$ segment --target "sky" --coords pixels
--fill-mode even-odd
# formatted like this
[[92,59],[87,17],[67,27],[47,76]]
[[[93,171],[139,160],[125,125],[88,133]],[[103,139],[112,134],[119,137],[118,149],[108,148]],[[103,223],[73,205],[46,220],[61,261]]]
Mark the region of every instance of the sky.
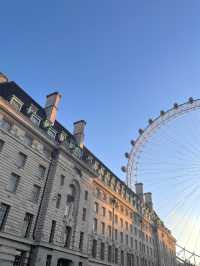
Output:
[[121,166],[126,164],[124,153],[131,149],[130,140],[137,137],[139,128],[145,127],[149,118],[157,116],[161,110],[165,110],[171,107],[174,102],[183,103],[191,96],[195,98],[200,98],[200,18],[199,14],[200,6],[200,1],[176,0],[150,0],[137,1],[131,0],[122,1],[116,0],[94,0],[24,1],[12,1],[8,0],[1,3],[1,10],[0,23],[1,27],[0,44],[0,70],[22,87],[43,106],[45,102],[45,96],[54,91],[59,91],[63,95],[58,114],[58,120],[70,130],[73,131],[73,122],[82,119],[87,121],[85,136],[85,145],[123,180],[124,175],[121,171]]

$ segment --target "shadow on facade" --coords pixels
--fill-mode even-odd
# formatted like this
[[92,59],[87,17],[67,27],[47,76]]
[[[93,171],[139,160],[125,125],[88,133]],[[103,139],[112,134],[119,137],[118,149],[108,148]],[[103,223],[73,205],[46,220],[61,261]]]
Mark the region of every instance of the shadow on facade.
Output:
[[63,259],[59,259],[57,265],[58,266],[73,266],[74,265],[72,261],[71,260]]

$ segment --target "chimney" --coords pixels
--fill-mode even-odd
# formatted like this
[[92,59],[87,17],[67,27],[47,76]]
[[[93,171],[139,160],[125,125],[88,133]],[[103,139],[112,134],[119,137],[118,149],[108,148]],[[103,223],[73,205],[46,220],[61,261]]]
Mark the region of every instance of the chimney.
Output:
[[144,194],[145,202],[146,205],[151,209],[153,209],[152,194],[151,192],[148,192]]
[[56,119],[58,107],[59,104],[61,99],[61,94],[57,93],[59,92],[55,92],[53,93],[52,93],[46,97],[45,112],[48,120],[49,120],[53,125]]
[[143,183],[137,183],[135,184],[136,192],[136,193],[139,197],[142,202],[143,200]]
[[84,131],[86,123],[84,120],[79,120],[81,121],[74,122],[74,131],[73,133],[76,140],[81,148],[83,148],[84,142]]
[[0,83],[4,83],[8,82],[8,78],[2,73],[0,71]]

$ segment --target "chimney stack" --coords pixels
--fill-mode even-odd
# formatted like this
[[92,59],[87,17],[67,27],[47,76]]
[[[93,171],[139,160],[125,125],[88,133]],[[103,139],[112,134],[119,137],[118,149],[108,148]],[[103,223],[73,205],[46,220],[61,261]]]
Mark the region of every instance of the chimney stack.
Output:
[[84,131],[86,124],[87,123],[83,120],[79,120],[81,121],[74,122],[74,131],[73,133],[76,140],[80,147],[83,148],[84,142]]
[[0,71],[0,83],[4,83],[8,82],[8,78],[2,73]]
[[148,192],[144,194],[145,202],[146,205],[151,209],[153,209],[152,194],[151,192]]
[[135,184],[136,192],[136,193],[139,197],[141,201],[145,200],[143,198],[143,183],[137,183]]
[[57,93],[59,92],[56,92],[49,94],[46,98],[45,111],[47,118],[53,125],[56,119],[58,107],[59,104],[61,99],[61,94]]

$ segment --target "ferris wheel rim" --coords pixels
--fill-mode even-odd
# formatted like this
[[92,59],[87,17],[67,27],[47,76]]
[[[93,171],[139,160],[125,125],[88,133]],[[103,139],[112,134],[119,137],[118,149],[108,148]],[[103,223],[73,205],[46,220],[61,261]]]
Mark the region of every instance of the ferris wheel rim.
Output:
[[122,167],[122,171],[126,173],[126,181],[129,188],[134,189],[134,186],[137,181],[137,180],[133,181],[133,173],[134,167],[137,168],[137,161],[136,159],[139,154],[141,151],[141,149],[147,141],[150,136],[164,124],[164,123],[174,119],[184,114],[195,110],[200,109],[200,99],[194,99],[190,97],[187,102],[185,102],[181,104],[174,103],[174,106],[166,111],[161,110],[160,115],[153,119],[149,119],[147,126],[142,129],[138,130],[139,134],[136,139],[135,141],[131,141],[132,146],[130,152],[125,152],[125,156],[128,160],[127,165]]

